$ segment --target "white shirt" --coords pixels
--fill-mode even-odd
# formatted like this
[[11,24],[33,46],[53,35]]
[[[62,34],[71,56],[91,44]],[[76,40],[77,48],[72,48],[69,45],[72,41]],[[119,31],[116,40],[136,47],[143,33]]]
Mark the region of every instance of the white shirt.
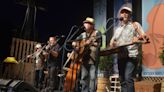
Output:
[[[139,35],[135,29],[133,24],[132,23],[132,22],[127,23],[129,24],[118,26],[120,27],[117,27],[111,40],[111,42],[116,41],[116,46],[120,46],[131,43],[134,37],[140,36]],[[130,45],[126,47],[128,50],[128,56],[131,57],[136,57],[138,54],[138,46],[135,44],[131,45]],[[135,22],[135,24],[144,35],[144,32],[141,26],[138,22]]]

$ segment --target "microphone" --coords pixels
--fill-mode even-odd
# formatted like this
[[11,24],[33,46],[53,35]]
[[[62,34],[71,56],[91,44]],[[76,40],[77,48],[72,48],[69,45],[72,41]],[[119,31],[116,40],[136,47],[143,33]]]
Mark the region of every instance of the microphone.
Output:
[[47,44],[51,43],[49,42],[51,41],[47,41]]
[[112,19],[114,20],[118,20],[122,21],[123,19],[123,17],[117,18],[118,17]]
[[82,26],[81,25],[80,29],[84,29],[86,27]]
[[116,20],[117,21],[118,20],[122,21],[123,19],[123,17],[117,18],[119,17],[115,17],[113,18],[109,18],[107,21],[107,23],[112,20]]
[[46,43],[41,43],[42,47],[43,45],[47,45],[51,42],[47,41]]
[[65,38],[65,35],[58,36],[57,34],[56,38]]
[[79,26],[78,29],[82,30],[81,29],[83,30],[85,27],[82,25],[83,26]]

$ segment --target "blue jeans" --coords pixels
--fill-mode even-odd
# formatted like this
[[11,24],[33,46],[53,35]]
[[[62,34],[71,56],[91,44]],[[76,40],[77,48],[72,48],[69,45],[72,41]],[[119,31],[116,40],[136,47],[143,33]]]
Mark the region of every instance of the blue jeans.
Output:
[[96,89],[95,85],[96,77],[96,68],[94,64],[89,64],[87,65],[81,65],[81,81],[80,82],[82,86],[81,91],[82,92],[95,92],[96,91],[95,87]]
[[137,58],[121,58],[123,59],[119,59],[118,62],[119,73],[121,85],[121,92],[135,92],[134,87],[134,82],[133,77],[134,79],[135,70],[137,63]]
[[113,54],[112,56],[113,60],[113,74],[119,74],[118,65],[118,58],[117,60],[118,56],[117,58],[118,55],[117,54]]

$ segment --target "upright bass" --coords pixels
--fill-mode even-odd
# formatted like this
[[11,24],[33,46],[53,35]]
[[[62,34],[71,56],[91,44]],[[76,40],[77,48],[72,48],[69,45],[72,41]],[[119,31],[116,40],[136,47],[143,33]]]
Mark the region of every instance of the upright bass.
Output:
[[73,50],[69,56],[69,57],[66,62],[70,60],[72,61],[68,69],[67,67],[66,69],[65,64],[63,68],[67,70],[67,72],[64,84],[64,92],[75,92],[76,88],[78,84],[78,82],[77,78],[80,71],[80,66],[82,62],[83,57],[85,49],[84,42],[85,44],[85,40],[81,40],[81,41],[76,42],[76,46],[74,50]]

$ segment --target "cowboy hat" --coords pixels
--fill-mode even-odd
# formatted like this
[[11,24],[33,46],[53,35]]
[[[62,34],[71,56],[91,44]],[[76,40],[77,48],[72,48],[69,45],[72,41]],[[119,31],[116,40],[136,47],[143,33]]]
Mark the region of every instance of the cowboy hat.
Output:
[[36,44],[35,48],[41,48],[42,47],[40,43]]
[[121,8],[120,13],[122,10],[126,10],[130,12],[131,13],[132,13],[132,9],[126,6],[125,6]]

